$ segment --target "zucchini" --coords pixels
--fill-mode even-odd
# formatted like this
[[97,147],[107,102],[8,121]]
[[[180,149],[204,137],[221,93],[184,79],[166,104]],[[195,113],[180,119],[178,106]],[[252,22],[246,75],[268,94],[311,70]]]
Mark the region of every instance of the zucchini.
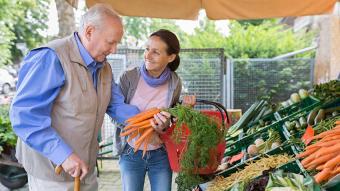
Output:
[[326,114],[324,109],[320,109],[317,114],[317,115],[314,120],[314,125],[320,122],[324,119],[325,119],[325,116]]
[[307,120],[307,124],[313,126],[314,124],[314,120],[316,117],[318,113],[318,108],[316,108],[312,110],[308,115]]
[[338,107],[334,107],[325,109],[325,113],[327,114],[328,113],[339,112],[340,110],[340,106],[336,106]]

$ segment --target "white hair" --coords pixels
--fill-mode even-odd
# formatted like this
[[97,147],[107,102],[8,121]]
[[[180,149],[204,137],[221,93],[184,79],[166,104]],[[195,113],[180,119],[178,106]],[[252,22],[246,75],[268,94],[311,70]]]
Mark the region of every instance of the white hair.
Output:
[[81,19],[79,28],[79,32],[83,33],[86,27],[86,26],[90,24],[96,27],[101,27],[103,23],[103,21],[106,16],[111,17],[122,23],[122,21],[120,17],[109,5],[105,4],[97,4],[92,7],[83,15]]

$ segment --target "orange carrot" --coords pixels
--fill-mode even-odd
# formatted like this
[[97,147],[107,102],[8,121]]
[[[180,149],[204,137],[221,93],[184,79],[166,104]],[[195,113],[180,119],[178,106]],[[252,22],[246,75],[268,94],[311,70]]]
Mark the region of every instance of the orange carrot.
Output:
[[137,114],[134,116],[126,120],[125,122],[129,123],[129,122],[134,120],[135,119],[140,117],[144,115],[155,111],[159,109],[155,107],[153,108],[151,108],[144,111],[138,114]]
[[340,125],[340,120],[338,120],[334,123],[337,125]]
[[332,174],[332,175],[336,176],[336,175],[340,174],[340,166],[337,166],[337,167],[333,169]]
[[340,138],[340,134],[333,134],[326,136],[318,142],[324,142],[334,140],[338,140],[339,142]]
[[139,127],[134,127],[126,131],[120,133],[120,136],[123,136],[121,137],[126,136],[139,129],[137,128]]
[[147,135],[149,135],[155,130],[152,128],[150,128],[146,130],[143,134],[144,135],[141,135],[135,143],[136,144],[138,144],[144,141],[145,138],[149,136]]
[[149,112],[141,116],[130,121],[129,120],[129,124],[134,124],[140,122],[141,122],[150,118],[153,118],[153,116],[161,111],[162,110],[159,109],[155,110],[151,112]]
[[305,150],[304,152],[297,155],[296,157],[298,158],[302,158],[306,156],[310,155],[317,151],[320,147],[316,147],[310,148],[308,148],[308,150],[306,146],[306,152]]
[[128,142],[130,142],[133,138],[137,137],[139,133],[137,132],[139,131],[136,131],[132,132],[127,141]]
[[311,162],[315,159],[315,153],[314,153],[310,155],[301,161],[301,164],[305,167]]
[[136,141],[134,147],[134,152],[137,152],[143,142],[142,140],[141,142],[137,143]]
[[329,139],[331,140],[326,140],[322,142],[320,142],[320,141],[313,145],[316,145],[317,148],[329,147],[334,145],[338,143],[339,141],[340,140],[335,140]]
[[148,144],[150,143],[152,136],[148,136],[145,140],[144,144],[143,153],[142,157],[144,157],[147,151]]
[[328,153],[330,154],[322,155],[319,157],[315,158],[315,160],[313,160],[310,164],[310,165],[315,167],[323,164],[330,160],[334,157],[337,156],[337,153]]
[[321,171],[324,169],[325,165],[326,164],[322,164],[318,166],[314,169]]
[[340,151],[340,142],[330,147],[325,147],[321,149],[318,150],[315,154],[316,154],[315,157],[319,157],[327,154],[338,152]]
[[340,129],[331,129],[333,130],[329,130],[317,135],[311,138],[315,139],[319,139],[324,137],[328,135],[335,134],[340,134]]
[[331,169],[327,168],[324,169],[320,172],[314,176],[315,181],[318,183],[320,183],[324,181],[328,180],[328,179],[331,174]]
[[130,125],[125,126],[124,130],[127,130],[133,127],[138,127],[148,124],[150,124],[150,121],[148,120],[143,121],[138,123],[132,124],[128,124]]
[[325,167],[326,168],[333,168],[338,165],[340,164],[340,155],[339,153],[336,157],[326,162]]
[[139,127],[139,129],[144,129],[151,128],[151,126],[152,128],[151,123],[144,125]]

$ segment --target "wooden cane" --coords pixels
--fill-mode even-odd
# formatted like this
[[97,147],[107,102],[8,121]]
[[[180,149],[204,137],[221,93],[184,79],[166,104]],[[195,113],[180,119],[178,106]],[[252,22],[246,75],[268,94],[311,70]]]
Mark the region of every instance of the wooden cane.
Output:
[[[78,175],[76,178],[75,176],[74,183],[74,191],[80,191],[80,178]],[[55,172],[57,175],[60,175],[61,171],[62,173],[63,168],[59,165],[57,167],[56,165]]]

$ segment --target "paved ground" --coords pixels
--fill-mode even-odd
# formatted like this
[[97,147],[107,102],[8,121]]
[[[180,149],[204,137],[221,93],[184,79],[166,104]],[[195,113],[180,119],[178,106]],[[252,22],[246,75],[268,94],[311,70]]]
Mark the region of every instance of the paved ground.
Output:
[[[99,181],[99,191],[117,191],[122,190],[122,186],[121,184],[119,168],[118,164],[118,160],[104,160],[106,161],[102,161],[102,166],[100,161],[99,163],[100,172]],[[145,184],[144,191],[150,191],[150,187],[148,179],[147,181],[146,179]],[[174,182],[175,177],[173,177],[173,184],[172,189],[173,191],[177,190],[177,186]],[[28,189],[27,184],[26,186],[20,189],[14,190],[17,191],[28,191]],[[0,184],[0,191],[8,191],[10,190],[6,188]]]

